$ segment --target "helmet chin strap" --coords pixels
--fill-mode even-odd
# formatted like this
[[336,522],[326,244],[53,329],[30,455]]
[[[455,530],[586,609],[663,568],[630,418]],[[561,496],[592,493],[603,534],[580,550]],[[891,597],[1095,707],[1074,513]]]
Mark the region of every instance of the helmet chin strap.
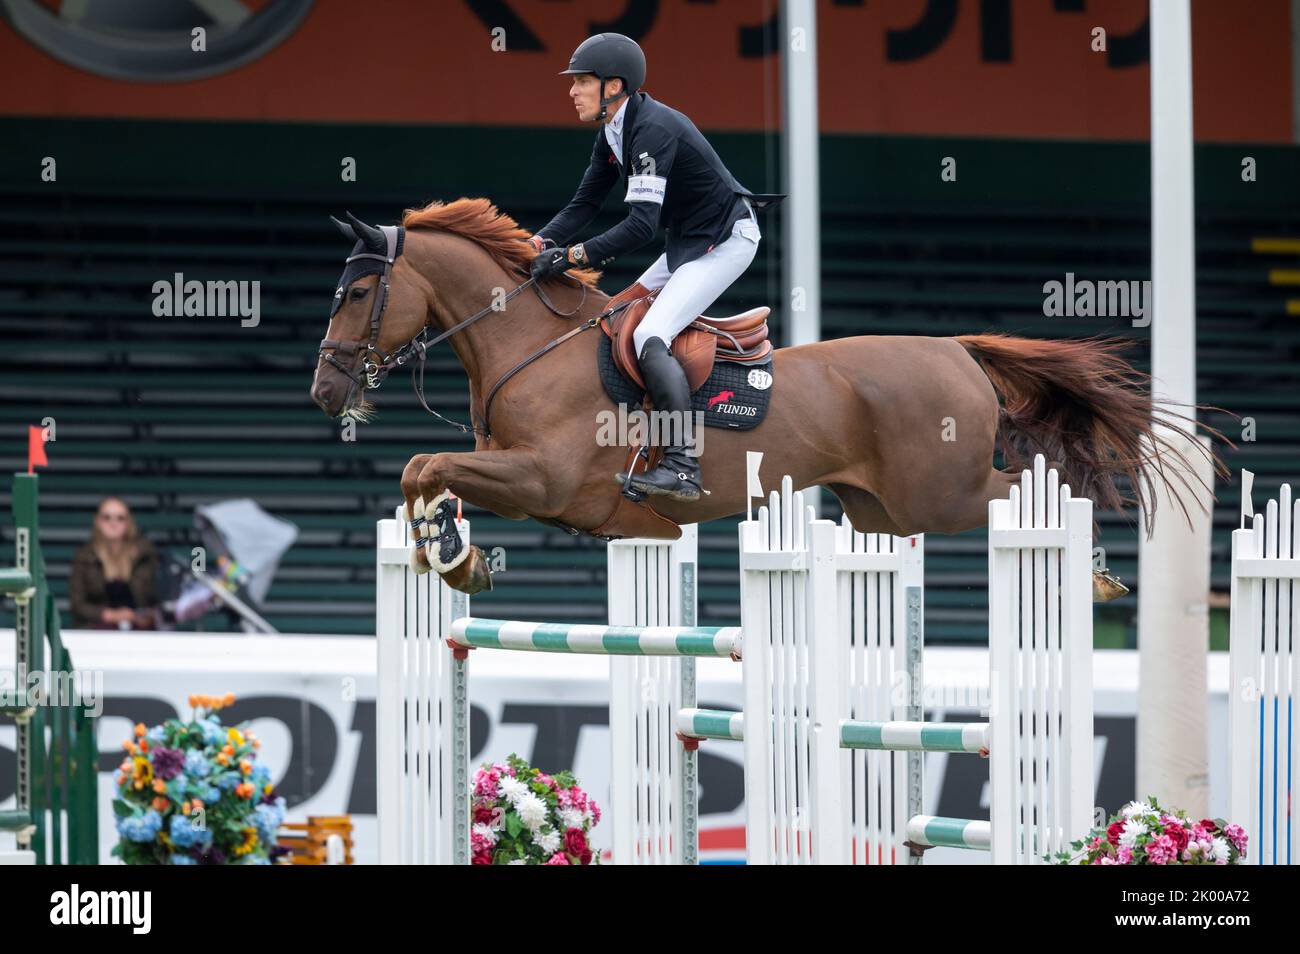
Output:
[[618,94],[612,97],[605,96],[606,80],[602,77],[600,88],[600,111],[593,121],[601,122],[606,118],[608,111],[608,106],[627,95],[627,91],[623,90]]

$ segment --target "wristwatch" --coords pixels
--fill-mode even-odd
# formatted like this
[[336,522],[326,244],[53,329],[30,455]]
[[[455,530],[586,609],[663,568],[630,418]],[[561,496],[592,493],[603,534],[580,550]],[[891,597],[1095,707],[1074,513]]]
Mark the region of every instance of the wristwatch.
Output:
[[570,259],[572,263],[580,265],[587,265],[588,261],[584,245],[583,243],[576,243],[570,247]]

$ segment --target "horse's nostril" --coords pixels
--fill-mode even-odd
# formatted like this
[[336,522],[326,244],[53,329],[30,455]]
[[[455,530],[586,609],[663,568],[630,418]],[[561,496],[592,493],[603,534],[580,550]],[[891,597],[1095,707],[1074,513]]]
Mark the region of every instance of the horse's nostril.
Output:
[[321,380],[314,383],[311,389],[311,396],[314,402],[324,410],[330,412],[335,394],[333,387],[325,380]]

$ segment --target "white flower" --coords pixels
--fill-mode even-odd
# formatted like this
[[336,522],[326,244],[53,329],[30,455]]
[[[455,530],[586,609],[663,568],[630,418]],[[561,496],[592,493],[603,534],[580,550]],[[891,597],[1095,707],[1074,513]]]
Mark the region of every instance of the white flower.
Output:
[[1149,829],[1143,822],[1135,819],[1130,819],[1124,823],[1123,829],[1119,839],[1120,845],[1132,849],[1135,845],[1138,838],[1148,833]]
[[1230,859],[1230,847],[1226,838],[1220,836],[1212,839],[1211,846],[1211,854],[1216,864],[1227,864]]
[[526,792],[513,804],[525,826],[531,831],[535,831],[547,821],[549,813],[548,806],[541,798],[531,792]]
[[534,834],[533,839],[533,843],[544,852],[548,854],[553,854],[561,848],[562,839],[558,831],[552,829],[543,834]]
[[482,823],[476,823],[472,825],[472,832],[486,839],[490,845],[495,845],[497,841],[497,837],[496,832],[493,827]]
[[575,828],[584,828],[586,823],[589,819],[588,814],[580,810],[572,808],[567,808],[559,810],[559,817],[561,825],[564,829]]
[[517,807],[518,801],[525,795],[531,793],[527,784],[512,776],[502,775],[499,785],[501,796],[510,804]]
[[1119,814],[1123,819],[1128,820],[1149,810],[1149,806],[1144,802],[1139,801],[1135,801],[1127,804],[1121,809]]

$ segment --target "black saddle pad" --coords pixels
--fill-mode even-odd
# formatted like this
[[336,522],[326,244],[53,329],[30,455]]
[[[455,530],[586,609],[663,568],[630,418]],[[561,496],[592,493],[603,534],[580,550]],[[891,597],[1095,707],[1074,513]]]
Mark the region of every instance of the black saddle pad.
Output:
[[[770,356],[763,364],[743,364],[722,360],[716,361],[708,379],[692,396],[692,410],[704,413],[705,426],[742,430],[750,429],[760,424],[767,412],[773,384],[773,362]],[[613,360],[611,339],[598,329],[598,370],[604,387],[611,400],[632,410],[641,407],[645,391],[622,372]]]

